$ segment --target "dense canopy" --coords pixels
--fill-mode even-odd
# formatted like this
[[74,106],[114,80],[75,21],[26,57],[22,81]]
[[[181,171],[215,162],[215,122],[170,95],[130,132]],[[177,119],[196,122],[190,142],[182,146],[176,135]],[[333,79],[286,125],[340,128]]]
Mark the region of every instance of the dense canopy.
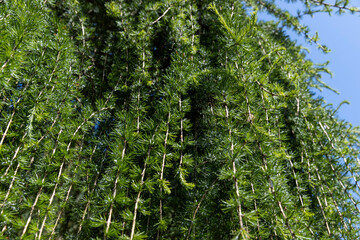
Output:
[[[262,239],[359,239],[360,222],[359,197],[359,130],[338,117],[335,109],[313,94],[314,88],[328,88],[321,80],[321,75],[328,72],[325,65],[309,61],[301,46],[296,45],[284,32],[284,28],[291,29],[326,51],[326,47],[319,44],[316,36],[312,37],[307,27],[301,25],[301,15],[324,11],[357,11],[342,0],[333,4],[315,0],[304,1],[304,9],[294,16],[278,7],[274,1],[262,0],[112,0],[0,0],[0,238],[12,239]],[[258,10],[274,15],[278,23],[257,20]]]

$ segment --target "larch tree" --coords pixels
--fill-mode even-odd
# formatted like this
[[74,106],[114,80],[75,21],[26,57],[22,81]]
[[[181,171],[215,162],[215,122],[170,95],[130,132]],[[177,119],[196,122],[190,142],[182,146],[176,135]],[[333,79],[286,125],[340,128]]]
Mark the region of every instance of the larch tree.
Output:
[[[359,129],[338,117],[335,109],[313,93],[314,88],[329,88],[321,79],[322,74],[329,72],[325,65],[311,62],[299,46],[285,34],[284,28],[293,30],[323,50],[327,51],[301,22],[301,16],[322,12],[358,12],[346,1],[300,0],[305,6],[296,17],[270,0],[56,0],[1,0],[0,5],[0,234],[2,239],[285,239],[360,239]],[[279,19],[277,23],[257,20],[257,11],[264,11]]]

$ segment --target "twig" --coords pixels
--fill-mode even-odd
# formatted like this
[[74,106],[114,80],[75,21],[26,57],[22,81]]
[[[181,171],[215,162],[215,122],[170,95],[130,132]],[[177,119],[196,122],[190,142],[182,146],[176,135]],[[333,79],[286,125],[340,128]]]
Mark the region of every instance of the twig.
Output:
[[209,191],[211,191],[218,179],[214,179],[216,180],[214,181],[209,189],[205,191],[205,192],[202,196],[194,212],[190,226],[188,230],[187,236],[186,239],[187,240],[189,239],[192,229],[193,224],[196,217],[197,213],[200,208],[201,205]]
[[339,6],[335,4],[326,3],[322,0],[323,1],[313,0],[309,0],[312,2],[316,4],[325,6],[329,7],[336,8],[343,10],[347,10],[351,12],[360,12],[360,9],[356,8],[353,8],[353,10],[350,6],[350,8],[345,6],[346,5],[340,6]]
[[152,25],[156,23],[162,18],[163,18],[170,9],[172,7],[168,7],[166,11],[157,19],[150,24]]

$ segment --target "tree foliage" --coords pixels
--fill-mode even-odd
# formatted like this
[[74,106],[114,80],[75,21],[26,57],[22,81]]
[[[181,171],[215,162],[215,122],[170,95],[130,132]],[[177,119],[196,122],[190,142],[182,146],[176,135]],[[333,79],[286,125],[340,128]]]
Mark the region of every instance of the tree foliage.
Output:
[[[329,72],[324,64],[316,64],[306,59],[306,53],[282,31],[283,27],[291,28],[326,51],[326,47],[319,44],[316,36],[312,37],[307,27],[301,25],[301,15],[324,11],[358,11],[348,5],[348,1],[338,1],[334,4],[313,0],[304,2],[306,9],[295,16],[280,8],[272,1],[256,0],[234,1],[182,0],[145,1],[139,0],[58,0],[2,0],[0,4],[0,156],[0,226],[2,239],[286,239],[359,239],[359,129],[338,118],[336,110],[312,92],[314,88],[329,88],[321,79],[321,74]],[[272,14],[280,21],[276,23],[256,20],[258,9]]]

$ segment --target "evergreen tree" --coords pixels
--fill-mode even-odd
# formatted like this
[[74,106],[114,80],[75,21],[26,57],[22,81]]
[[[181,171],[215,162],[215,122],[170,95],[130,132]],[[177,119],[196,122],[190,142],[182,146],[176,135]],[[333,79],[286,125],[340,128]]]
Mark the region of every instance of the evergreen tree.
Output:
[[[283,27],[290,28],[327,51],[301,22],[301,15],[319,12],[358,12],[345,1],[337,1],[333,4],[315,0],[303,1],[305,8],[297,17],[280,8],[272,1],[258,0],[232,1],[216,0],[90,0],[1,0],[0,5],[0,157],[0,237],[6,239],[258,239],[358,239],[360,234],[359,155],[359,129],[340,119],[333,108],[312,93],[314,88],[329,88],[321,79],[321,74],[329,72],[325,64],[316,64],[306,59],[306,54],[282,31]],[[277,23],[257,20],[257,10],[266,11],[278,19]]]

